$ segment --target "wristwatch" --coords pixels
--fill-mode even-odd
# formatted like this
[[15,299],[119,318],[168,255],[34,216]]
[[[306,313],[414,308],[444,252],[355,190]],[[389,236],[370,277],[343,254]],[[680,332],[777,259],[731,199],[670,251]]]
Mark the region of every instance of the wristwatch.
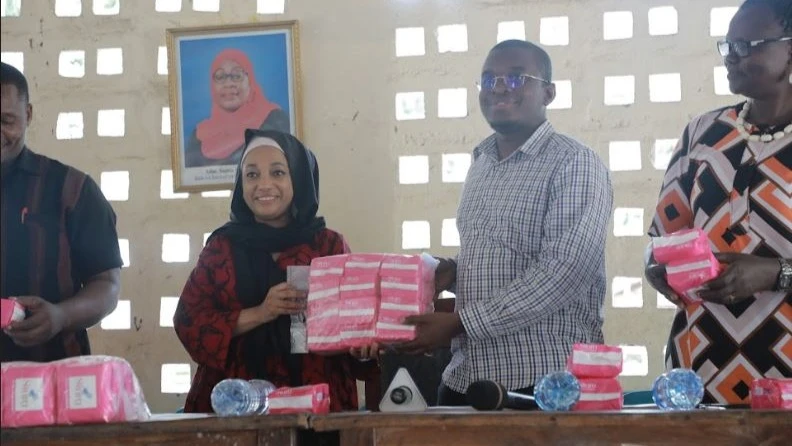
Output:
[[788,259],[780,258],[779,261],[781,267],[777,282],[776,289],[779,291],[792,291],[792,262]]

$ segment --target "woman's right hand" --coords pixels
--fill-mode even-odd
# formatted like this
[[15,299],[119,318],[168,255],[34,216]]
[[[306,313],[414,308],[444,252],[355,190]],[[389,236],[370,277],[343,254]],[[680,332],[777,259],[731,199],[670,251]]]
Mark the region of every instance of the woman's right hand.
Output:
[[258,307],[261,311],[262,323],[269,322],[282,315],[287,315],[298,314],[305,311],[307,303],[307,292],[294,289],[292,286],[285,282],[271,287],[262,304]]

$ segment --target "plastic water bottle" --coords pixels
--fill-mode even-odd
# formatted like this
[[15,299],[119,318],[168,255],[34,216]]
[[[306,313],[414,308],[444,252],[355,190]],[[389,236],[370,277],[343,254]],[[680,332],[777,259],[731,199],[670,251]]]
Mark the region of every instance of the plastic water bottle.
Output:
[[694,410],[703,399],[704,392],[704,388],[702,380],[693,370],[678,368],[665,373],[661,375],[654,381],[652,393],[653,400],[658,407],[663,410]]
[[220,416],[239,416],[261,414],[265,414],[268,410],[269,406],[268,401],[268,395],[277,388],[270,382],[263,380],[225,379],[215,386],[211,394],[211,401],[212,407],[215,413]]
[[534,393],[535,401],[540,408],[545,411],[569,411],[578,402],[581,394],[580,384],[577,378],[571,373],[567,371],[561,371],[548,374],[541,378],[535,386]]

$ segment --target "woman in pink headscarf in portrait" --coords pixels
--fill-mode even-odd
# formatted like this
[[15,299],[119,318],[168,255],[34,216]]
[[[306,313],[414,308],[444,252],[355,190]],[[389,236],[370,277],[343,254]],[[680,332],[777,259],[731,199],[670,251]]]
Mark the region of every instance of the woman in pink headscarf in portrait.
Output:
[[238,164],[244,142],[245,129],[252,128],[277,130],[290,133],[289,117],[279,106],[266,98],[262,89],[256,80],[252,64],[247,56],[242,51],[235,49],[226,49],[218,54],[211,65],[210,76],[212,104],[210,117],[200,122],[190,137],[185,150],[185,164],[186,168],[220,165],[234,165]]

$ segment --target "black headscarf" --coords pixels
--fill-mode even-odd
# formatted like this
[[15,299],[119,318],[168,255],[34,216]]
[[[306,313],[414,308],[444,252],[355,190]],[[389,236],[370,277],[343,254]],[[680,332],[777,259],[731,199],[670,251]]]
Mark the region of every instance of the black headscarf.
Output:
[[[262,303],[270,288],[286,280],[286,273],[277,266],[271,255],[302,244],[312,244],[316,234],[326,228],[324,219],[316,216],[319,202],[319,171],[315,156],[294,136],[274,130],[258,130],[248,129],[245,133],[245,148],[255,137],[266,137],[275,140],[283,149],[289,168],[293,189],[290,223],[286,227],[277,228],[255,221],[253,213],[244,201],[242,186],[244,158],[239,162],[231,205],[230,221],[213,232],[209,239],[220,234],[229,239],[235,268],[237,298],[245,309],[255,307]],[[287,315],[283,315],[274,320],[259,326],[246,334],[243,354],[247,367],[256,378],[267,379],[262,360],[264,356],[282,356],[289,366],[292,385],[299,385],[301,358],[291,354],[290,326],[291,318]]]

